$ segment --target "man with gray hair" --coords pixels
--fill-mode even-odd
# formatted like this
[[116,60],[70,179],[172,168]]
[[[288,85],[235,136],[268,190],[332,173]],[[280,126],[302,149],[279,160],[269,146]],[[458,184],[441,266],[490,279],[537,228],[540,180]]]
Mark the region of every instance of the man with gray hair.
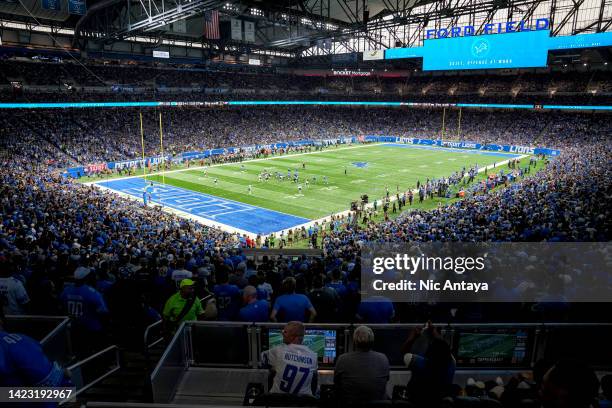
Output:
[[239,321],[256,322],[267,322],[269,314],[269,304],[265,299],[257,300],[257,289],[253,286],[248,285],[243,289],[243,301],[245,305],[240,309],[239,316]]
[[334,382],[339,401],[344,405],[362,405],[370,401],[387,399],[386,390],[386,385],[389,378],[389,362],[386,355],[372,350],[374,342],[374,334],[371,328],[364,326],[360,326],[355,329],[353,336],[353,343],[354,351],[340,355],[337,360],[334,375]]

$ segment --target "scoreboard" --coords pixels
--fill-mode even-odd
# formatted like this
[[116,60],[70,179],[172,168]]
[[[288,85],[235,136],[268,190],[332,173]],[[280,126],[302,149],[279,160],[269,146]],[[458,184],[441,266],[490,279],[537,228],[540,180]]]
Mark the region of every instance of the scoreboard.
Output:
[[423,47],[399,48],[393,48],[385,50],[385,59],[416,58],[423,58],[423,71],[442,70],[457,70],[547,67],[548,51],[612,46],[612,32],[555,37],[550,37],[550,30],[536,30],[534,31],[522,31],[500,34],[474,35],[442,38],[425,40]]

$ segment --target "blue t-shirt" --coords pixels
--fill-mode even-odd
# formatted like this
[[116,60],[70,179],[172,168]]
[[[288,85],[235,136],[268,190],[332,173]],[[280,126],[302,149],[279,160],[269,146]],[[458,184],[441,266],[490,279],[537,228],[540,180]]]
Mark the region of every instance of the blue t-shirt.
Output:
[[216,304],[218,312],[218,320],[235,320],[241,307],[240,290],[237,286],[228,284],[222,284],[220,285],[215,285],[213,290],[216,300]]
[[389,299],[382,297],[376,297],[376,300],[370,300],[366,302],[361,302],[358,308],[358,314],[366,323],[389,323],[393,317],[394,313],[394,308],[393,304]]
[[44,353],[40,344],[28,336],[0,331],[0,383],[4,386],[59,386],[65,383],[63,371],[58,365],[50,362]]
[[277,320],[282,322],[297,321],[306,322],[306,311],[313,307],[308,297],[302,294],[286,294],[278,297],[275,302],[273,310],[277,311]]
[[102,331],[102,324],[100,319],[101,315],[109,313],[102,295],[98,291],[87,285],[75,286],[71,285],[65,287],[60,297],[65,309],[70,316],[78,324],[90,331]]
[[347,296],[348,292],[347,288],[346,287],[342,282],[338,282],[334,283],[335,282],[331,282],[325,285],[327,287],[335,289],[340,298],[343,299]]
[[251,322],[267,322],[269,319],[269,303],[265,300],[258,300],[241,308],[239,315],[240,321]]

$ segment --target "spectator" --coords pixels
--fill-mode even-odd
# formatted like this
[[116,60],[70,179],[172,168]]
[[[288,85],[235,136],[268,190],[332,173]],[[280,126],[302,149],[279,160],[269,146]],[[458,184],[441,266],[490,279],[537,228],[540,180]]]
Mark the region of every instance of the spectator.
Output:
[[261,358],[263,366],[270,369],[270,373],[273,378],[273,384],[270,391],[272,393],[284,393],[302,396],[316,396],[318,376],[317,369],[318,365],[317,354],[301,343],[303,343],[305,331],[303,323],[298,321],[289,321],[282,330],[283,344],[263,352]]
[[216,300],[218,311],[218,319],[227,321],[237,319],[241,304],[240,290],[237,286],[229,284],[229,277],[226,265],[222,265],[216,273],[217,285],[214,286],[213,290]]
[[245,305],[240,309],[239,318],[240,321],[251,322],[267,322],[269,317],[269,303],[265,300],[262,299],[258,300],[257,293],[258,295],[257,289],[253,286],[248,285],[243,289],[243,300]]
[[603,396],[603,400],[599,401],[600,408],[612,408],[612,374],[606,374],[601,379],[601,387]]
[[371,401],[387,399],[386,386],[390,375],[388,359],[386,355],[372,350],[374,342],[374,333],[368,326],[360,326],[355,329],[353,336],[354,351],[340,355],[337,360],[334,372],[334,384],[336,389],[338,401],[342,401],[342,405],[357,405],[366,404]]
[[331,323],[337,321],[340,299],[334,288],[324,286],[323,281],[324,283],[323,275],[318,274],[313,278],[312,285],[313,288],[308,295],[309,298],[314,308],[317,312],[316,321],[320,323]]
[[365,300],[360,302],[356,316],[357,320],[369,323],[391,323],[391,322],[395,316],[395,310],[392,302],[388,298],[381,296],[373,296]]
[[288,277],[283,281],[281,289],[283,293],[276,300],[269,319],[273,321],[290,322],[288,321],[314,322],[317,314],[315,309],[306,295],[295,293],[296,287],[296,280],[292,277]]
[[31,301],[22,282],[13,276],[12,275],[9,268],[1,270],[0,285],[0,299],[2,302],[4,313],[8,315],[20,315],[25,314],[27,305]]
[[176,263],[176,268],[172,272],[171,278],[175,283],[178,289],[181,282],[185,279],[189,279],[193,278],[193,273],[190,271],[185,269],[185,263],[184,259],[178,259]]
[[105,300],[99,292],[94,288],[96,280],[95,275],[89,267],[77,267],[74,273],[74,277],[75,281],[74,285],[67,284],[60,296],[65,312],[70,316],[73,321],[73,330],[76,337],[80,339],[78,344],[88,348],[83,352],[102,347],[105,337],[103,320],[105,320],[108,312]]
[[[434,404],[438,402],[444,397],[450,394],[451,386],[453,382],[456,364],[454,358],[451,353],[449,345],[441,337],[434,327],[429,322],[424,331],[420,329],[413,329],[402,347],[405,365],[411,370],[412,375],[407,386],[410,401],[419,404]],[[425,351],[417,355],[412,349],[418,339],[426,341]]]
[[599,382],[595,373],[588,365],[582,362],[569,360],[561,360],[554,365],[544,376],[540,391],[542,408],[590,408],[595,402],[599,388]]
[[185,279],[180,282],[179,291],[170,297],[165,304],[163,311],[163,316],[165,327],[165,331],[169,334],[174,332],[181,322],[209,318],[213,316],[207,315],[199,299],[195,295],[194,288],[195,282],[190,279]]
[[[49,360],[39,343],[26,335],[8,332],[5,328],[5,317],[0,309],[0,383],[4,387],[39,387],[43,388],[56,387],[72,387],[68,372],[57,363]],[[36,406],[51,407],[57,407],[55,403],[41,403]]]

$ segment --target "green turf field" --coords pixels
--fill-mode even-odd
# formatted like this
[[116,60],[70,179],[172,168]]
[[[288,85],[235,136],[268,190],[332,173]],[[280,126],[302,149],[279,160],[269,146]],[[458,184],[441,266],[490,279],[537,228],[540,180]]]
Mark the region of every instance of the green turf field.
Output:
[[[359,199],[362,194],[368,194],[371,200],[385,196],[385,185],[393,195],[398,185],[401,192],[416,187],[417,179],[424,183],[427,178],[439,178],[475,164],[482,166],[507,160],[507,157],[489,156],[459,151],[455,152],[375,145],[357,145],[359,146],[333,148],[320,152],[248,161],[244,161],[245,171],[241,171],[241,164],[227,164],[208,168],[206,177],[202,169],[173,172],[165,175],[165,183],[172,185],[311,219],[316,219],[349,209],[351,201]],[[302,187],[302,195],[298,194],[297,184],[287,180],[279,181],[273,178],[266,182],[258,182],[258,175],[265,169],[272,173],[277,171],[286,176],[288,169],[298,169]],[[306,176],[310,181],[314,175],[318,181],[306,187],[303,181]],[[156,174],[148,178],[162,183],[162,175]],[[252,195],[248,194],[248,184],[254,186]],[[367,163],[367,167],[357,167],[354,163]],[[323,184],[323,175],[328,176],[328,185]],[[216,187],[213,182],[216,177],[218,181]],[[306,168],[302,170],[302,163],[306,163]]]
[[515,338],[513,335],[497,334],[479,334],[474,333],[470,334],[464,334],[459,346],[458,354],[463,358],[500,358],[511,359],[515,348]]
[[[316,353],[320,359],[324,356],[325,346],[325,334],[305,334],[302,344],[306,346],[315,353]],[[270,349],[277,346],[282,344],[283,339],[282,334],[279,332],[269,336],[269,344],[268,346]]]

